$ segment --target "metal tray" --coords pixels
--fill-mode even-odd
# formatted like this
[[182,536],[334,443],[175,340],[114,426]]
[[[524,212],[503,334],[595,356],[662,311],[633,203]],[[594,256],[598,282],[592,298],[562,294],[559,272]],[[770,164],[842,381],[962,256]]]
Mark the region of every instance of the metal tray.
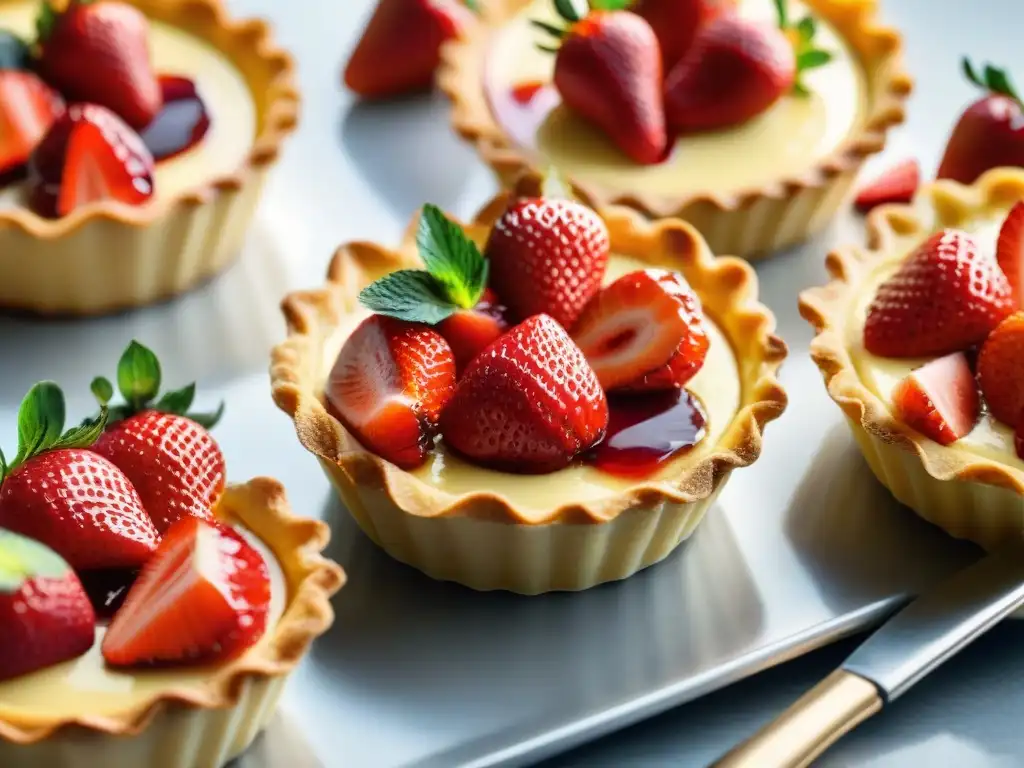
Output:
[[114,317],[77,322],[0,318],[0,436],[13,440],[19,397],[40,377],[64,384],[73,416],[89,411],[88,384],[93,375],[112,372],[119,352],[133,336],[153,346],[163,358],[168,383],[201,382],[200,405],[227,399],[227,416],[217,430],[234,481],[265,473],[285,481],[297,511],[329,520],[336,533],[329,552],[349,571],[349,585],[337,596],[337,624],[314,648],[284,695],[283,708],[324,766],[433,766],[519,764],[557,752],[668,708],[879,621],[915,590],[978,556],[975,548],[952,541],[895,504],[869,474],[806,354],[811,331],[796,313],[797,290],[823,280],[822,255],[836,241],[860,237],[855,221],[843,221],[819,241],[759,266],[762,292],[792,350],[782,376],[793,403],[781,420],[769,426],[763,458],[753,467],[736,473],[696,535],[671,558],[627,581],[581,593],[528,598],[476,592],[432,581],[380,553],[349,520],[314,462],[298,445],[289,422],[269,401],[267,350],[284,332],[276,305],[287,290],[319,284],[334,245],[349,238],[395,242],[413,210],[426,200],[467,215],[493,192],[492,179],[447,128],[447,106],[437,97],[379,106],[351,106],[336,85],[339,63],[361,26],[371,0],[326,4],[303,0],[283,6],[275,0],[233,0],[232,11],[274,18],[281,40],[298,54],[306,100],[302,124],[268,190],[240,264],[201,290],[176,302]]

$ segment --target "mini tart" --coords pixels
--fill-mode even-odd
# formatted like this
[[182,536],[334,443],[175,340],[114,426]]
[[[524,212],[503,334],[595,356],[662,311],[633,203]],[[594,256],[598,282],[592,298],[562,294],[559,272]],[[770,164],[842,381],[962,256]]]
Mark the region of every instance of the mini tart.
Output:
[[[502,589],[525,594],[582,589],[628,576],[663,559],[693,532],[733,469],[751,464],[760,455],[763,427],[782,413],[787,399],[775,376],[787,349],[773,333],[775,317],[756,301],[756,277],[750,267],[738,259],[713,257],[696,230],[683,222],[671,220],[649,225],[632,215],[606,217],[613,253],[621,258],[680,270],[703,301],[705,312],[728,345],[724,358],[736,361],[722,375],[740,379],[724,388],[738,393],[730,416],[713,435],[649,480],[617,482],[599,493],[572,467],[546,475],[510,475],[462,463],[450,455],[409,473],[365,450],[323,406],[323,383],[346,334],[365,310],[358,306],[358,290],[387,272],[419,265],[411,233],[397,252],[366,242],[341,246],[329,267],[327,288],[289,295],[283,303],[290,338],[274,350],[271,373],[274,400],[294,421],[299,441],[316,456],[348,509],[366,534],[392,556],[438,579],[455,581],[478,590]],[[510,199],[503,194],[490,203],[465,230],[481,243]],[[444,490],[429,479],[431,471],[445,472],[445,462],[455,465],[460,482]],[[536,180],[528,180],[516,191],[523,194]]]
[[[173,28],[203,45],[205,55],[224,59],[237,74],[250,94],[255,125],[251,135],[237,138],[248,146],[236,166],[223,169],[161,198],[159,176],[155,200],[138,208],[110,201],[87,206],[59,219],[46,219],[20,204],[0,204],[0,306],[42,314],[83,315],[107,313],[176,296],[225,269],[239,253],[268,172],[277,159],[283,139],[297,126],[299,103],[292,58],[272,43],[270,26],[259,20],[231,20],[219,0],[127,0],[153,21]],[[0,0],[0,28],[5,11],[19,11],[23,5],[39,6],[26,0]],[[212,103],[215,132],[218,116],[228,121],[232,105]],[[190,160],[192,151],[166,164]]]
[[[302,658],[312,641],[332,625],[334,616],[329,599],[346,580],[340,567],[320,556],[330,536],[325,523],[294,517],[279,482],[259,477],[243,485],[228,486],[214,511],[217,518],[238,528],[262,551],[270,569],[280,614],[257,644],[233,661],[210,667],[169,666],[152,670],[104,671],[99,638],[93,648],[81,658],[0,684],[0,765],[22,768],[140,768],[218,768],[243,752],[269,722],[288,676]],[[33,693],[31,686],[46,687]]]
[[857,442],[877,479],[901,502],[954,537],[968,539],[990,550],[1010,539],[1019,539],[1024,531],[1024,464],[1014,451],[1012,430],[985,413],[972,433],[947,447],[933,442],[900,421],[893,413],[888,394],[896,378],[922,362],[874,358],[863,349],[863,314],[879,283],[895,269],[902,259],[933,232],[946,228],[961,228],[975,235],[983,248],[994,248],[1001,222],[1015,202],[1024,199],[1024,170],[1004,168],[989,171],[970,187],[943,180],[921,188],[913,204],[878,207],[868,218],[868,248],[849,247],[829,254],[825,264],[833,279],[826,286],[809,289],[800,294],[800,313],[818,330],[811,346],[811,356],[822,372],[830,395],[845,414]]
[[[902,39],[896,31],[879,25],[876,19],[877,0],[806,0],[805,7],[831,26],[849,49],[862,74],[863,105],[850,130],[818,159],[807,159],[807,165],[764,181],[727,190],[655,191],[640,173],[634,183],[616,186],[562,169],[578,197],[599,210],[612,206],[625,206],[652,218],[679,217],[691,223],[702,233],[713,251],[753,258],[799,243],[822,229],[849,199],[851,187],[865,159],[883,149],[888,129],[904,121],[904,105],[913,83],[902,67]],[[488,96],[486,59],[507,23],[532,4],[533,0],[495,0],[481,5],[482,23],[466,30],[462,38],[445,45],[437,82],[453,103],[452,122],[456,131],[472,144],[505,185],[511,185],[523,171],[559,162],[542,156],[512,138],[495,117]],[[817,74],[806,75],[812,89]],[[744,4],[755,2],[770,5],[766,0],[744,0]],[[707,164],[711,173],[718,163],[716,159]]]

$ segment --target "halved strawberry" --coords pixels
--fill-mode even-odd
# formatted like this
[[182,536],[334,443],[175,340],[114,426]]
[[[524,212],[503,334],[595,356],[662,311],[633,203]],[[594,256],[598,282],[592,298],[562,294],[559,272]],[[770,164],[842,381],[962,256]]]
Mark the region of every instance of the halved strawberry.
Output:
[[506,309],[498,303],[497,297],[492,289],[487,288],[476,306],[471,309],[460,309],[437,325],[437,331],[445,338],[453,352],[458,370],[462,371],[476,355],[500,337],[509,327],[504,315]]
[[1004,320],[985,341],[978,356],[977,369],[978,382],[992,416],[1008,425],[1015,426],[1024,414],[1024,312],[1017,312]]
[[1000,322],[1014,310],[1015,303],[1007,280],[993,255],[980,249],[972,236],[959,230],[947,229],[933,235],[905,260],[896,273],[881,285],[868,309],[864,330],[864,345],[871,354],[898,358],[936,356],[964,350],[983,341]]
[[855,199],[855,205],[863,213],[883,204],[894,203],[910,203],[920,183],[920,169],[918,161],[914,159],[907,159],[890,168],[860,190]]
[[13,70],[0,70],[0,183],[14,180],[24,172],[29,156],[64,109],[63,100],[32,72]]
[[958,352],[934,360],[911,372],[898,383],[891,395],[900,419],[929,438],[943,445],[947,445],[965,436],[974,428],[980,413],[980,399],[976,383],[967,358],[963,353]]
[[664,366],[676,355],[682,345],[686,346],[685,357],[693,366],[693,372],[699,369],[708,348],[699,299],[679,273],[656,269],[629,272],[601,290],[585,308],[573,330],[572,337],[583,352],[605,390],[610,391],[631,383]]
[[362,322],[347,339],[329,375],[326,388],[326,397],[346,427],[370,450],[403,468],[413,468],[423,463],[436,431],[441,411],[452,396],[456,379],[456,364],[451,348],[441,335],[427,326],[380,315],[373,315]]
[[122,666],[181,661],[214,661],[236,656],[256,642],[264,632],[271,599],[271,586],[267,567],[261,555],[239,533],[224,525],[187,517],[169,529],[160,547],[132,587],[124,604],[109,626],[103,641],[102,652],[108,664]]
[[30,157],[30,205],[40,215],[54,217],[64,216],[81,206],[104,200],[112,200],[131,205],[139,205],[150,199],[153,193],[153,158],[139,135],[110,110],[94,104],[73,104],[53,125]]
[[998,263],[1009,283],[1014,300],[1018,309],[1024,308],[1024,202],[1019,202],[1014,205],[1003,223],[998,237],[996,255]]
[[447,444],[476,463],[508,471],[530,473],[554,471],[567,465],[576,454],[594,444],[604,433],[608,420],[608,403],[599,382],[583,354],[560,325],[547,315],[536,315],[510,330],[470,363],[441,417],[442,434]]
[[625,393],[662,392],[681,389],[693,378],[703,365],[709,343],[705,333],[702,329],[687,337],[667,363],[616,389],[616,393]]

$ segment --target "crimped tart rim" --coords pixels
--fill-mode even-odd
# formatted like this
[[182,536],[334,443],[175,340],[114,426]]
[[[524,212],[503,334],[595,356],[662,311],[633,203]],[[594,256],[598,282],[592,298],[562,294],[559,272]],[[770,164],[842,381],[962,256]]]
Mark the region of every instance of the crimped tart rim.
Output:
[[[278,159],[283,141],[297,128],[300,108],[300,97],[296,82],[295,65],[291,55],[273,43],[270,23],[260,19],[232,19],[220,0],[128,0],[146,15],[182,29],[212,45],[224,55],[243,77],[251,94],[254,80],[267,92],[264,108],[260,111],[256,95],[258,132],[248,153],[234,172],[212,178],[165,200],[141,206],[133,206],[113,201],[103,201],[86,206],[58,219],[43,218],[24,206],[0,210],[0,231],[7,227],[16,228],[38,239],[56,239],[68,236],[87,224],[99,220],[126,226],[144,228],[173,213],[203,205],[216,195],[242,189],[250,175],[271,165]],[[14,0],[0,0],[1,7]]]
[[132,736],[142,732],[169,707],[187,707],[199,709],[226,709],[237,704],[249,679],[285,677],[295,668],[314,639],[330,627],[335,617],[329,600],[345,583],[346,577],[340,566],[320,555],[330,539],[330,530],[324,522],[294,516],[288,502],[284,487],[276,480],[259,476],[246,483],[227,486],[215,508],[217,518],[237,521],[258,537],[278,559],[288,592],[287,606],[272,631],[273,637],[216,669],[201,683],[155,692],[152,697],[121,713],[47,719],[36,714],[21,716],[0,713],[0,739],[22,745],[37,743],[68,727],[77,727],[113,736]]
[[[395,506],[418,518],[464,517],[527,525],[609,522],[628,509],[670,503],[687,503],[708,497],[731,469],[751,464],[760,455],[765,424],[782,414],[788,399],[775,375],[787,353],[785,343],[774,334],[775,318],[767,308],[756,301],[757,279],[753,269],[742,259],[712,256],[700,235],[687,223],[673,219],[653,224],[628,211],[605,215],[614,251],[641,253],[665,252],[681,262],[681,267],[732,345],[743,386],[740,406],[712,452],[673,478],[641,482],[618,493],[585,503],[576,502],[545,510],[522,509],[494,491],[480,490],[455,496],[442,492],[360,446],[322,404],[320,374],[323,342],[356,305],[358,290],[374,277],[399,267],[416,266],[409,236],[403,249],[394,252],[367,241],[341,246],[330,264],[326,288],[290,294],[281,304],[288,324],[288,339],[273,350],[271,372],[273,397],[278,406],[293,418],[299,442],[322,460],[336,464],[353,483],[385,492]],[[479,212],[468,228],[489,228],[507,205],[509,197],[536,194],[538,178],[525,176],[513,192],[500,194]],[[742,358],[737,348],[752,353]],[[696,282],[707,283],[702,293]]]
[[[707,192],[662,196],[635,190],[626,192],[568,178],[575,194],[593,207],[624,206],[655,218],[678,216],[685,218],[685,212],[696,206],[709,206],[723,213],[746,209],[762,199],[790,199],[810,190],[821,191],[837,178],[858,168],[865,159],[883,150],[889,130],[905,121],[905,104],[913,88],[913,80],[903,67],[903,44],[900,32],[877,22],[878,0],[803,0],[816,13],[857,31],[866,41],[856,49],[869,80],[867,92],[869,103],[863,124],[834,149],[802,173],[784,177],[771,183],[727,193]],[[494,120],[484,92],[482,59],[490,36],[527,0],[494,0],[481,4],[480,20],[443,46],[436,83],[452,102],[451,122],[455,131],[474,146],[483,160],[501,177],[515,178],[527,170],[539,170],[529,152],[510,141],[503,129]],[[851,34],[838,30],[849,43]]]
[[846,341],[846,330],[853,305],[874,268],[897,252],[907,252],[939,228],[955,227],[972,218],[1024,198],[1024,169],[998,168],[987,172],[971,186],[943,179],[922,187],[911,205],[887,205],[875,209],[867,218],[867,247],[848,246],[828,254],[825,265],[831,277],[830,283],[801,292],[799,300],[800,313],[817,331],[809,352],[823,375],[829,394],[849,419],[882,442],[916,453],[928,475],[941,481],[955,480],[988,484],[1024,494],[1024,471],[956,447],[936,444],[895,417],[884,402],[861,380]]

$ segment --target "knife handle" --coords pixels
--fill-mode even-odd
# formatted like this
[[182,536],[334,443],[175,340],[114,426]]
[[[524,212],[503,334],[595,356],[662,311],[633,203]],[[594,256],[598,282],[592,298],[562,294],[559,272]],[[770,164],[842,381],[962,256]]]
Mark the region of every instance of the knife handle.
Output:
[[714,764],[718,768],[804,768],[846,733],[882,708],[881,694],[873,683],[849,671],[838,669],[805,694],[778,717],[745,742],[736,747]]

